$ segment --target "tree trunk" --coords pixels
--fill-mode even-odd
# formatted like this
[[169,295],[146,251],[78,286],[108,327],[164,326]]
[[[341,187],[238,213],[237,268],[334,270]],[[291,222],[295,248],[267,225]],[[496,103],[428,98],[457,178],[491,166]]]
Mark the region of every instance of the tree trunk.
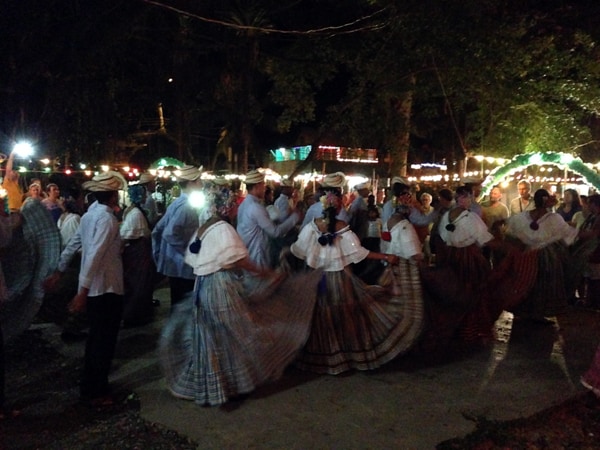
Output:
[[[390,156],[389,173],[390,177],[398,175],[403,176],[407,175],[408,154],[410,145],[411,116],[413,99],[413,89],[406,91],[400,98],[393,99],[392,104],[392,112],[393,118],[396,122],[395,127],[397,131],[391,144],[390,149]],[[410,83],[413,87],[416,82],[416,78],[413,74],[410,78]]]

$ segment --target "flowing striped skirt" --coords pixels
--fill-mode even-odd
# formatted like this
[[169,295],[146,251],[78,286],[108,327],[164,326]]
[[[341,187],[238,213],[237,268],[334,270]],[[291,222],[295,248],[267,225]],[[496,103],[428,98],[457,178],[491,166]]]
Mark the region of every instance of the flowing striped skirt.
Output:
[[193,400],[199,404],[218,405],[235,396],[253,391],[257,386],[281,376],[284,370],[295,358],[308,337],[316,297],[314,293],[321,273],[301,274],[283,279],[255,284],[250,292],[243,278],[233,271],[221,271],[197,279],[195,290],[181,304],[176,306],[161,334],[159,345],[159,357],[169,390],[177,397]]
[[353,274],[350,268],[336,272],[325,272],[319,290],[310,336],[296,363],[299,368],[317,373],[338,374],[351,369],[366,370],[375,369],[411,348],[420,335],[423,322],[423,301],[419,272],[416,265],[404,260],[399,266],[386,268],[384,286],[368,286]]

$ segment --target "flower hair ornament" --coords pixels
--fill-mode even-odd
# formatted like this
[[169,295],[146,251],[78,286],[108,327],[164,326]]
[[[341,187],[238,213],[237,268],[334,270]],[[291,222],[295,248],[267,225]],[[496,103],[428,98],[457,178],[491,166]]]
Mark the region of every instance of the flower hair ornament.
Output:
[[327,192],[325,195],[321,196],[319,200],[322,205],[324,210],[325,210],[331,207],[337,209],[340,204],[341,200],[340,197],[333,192]]

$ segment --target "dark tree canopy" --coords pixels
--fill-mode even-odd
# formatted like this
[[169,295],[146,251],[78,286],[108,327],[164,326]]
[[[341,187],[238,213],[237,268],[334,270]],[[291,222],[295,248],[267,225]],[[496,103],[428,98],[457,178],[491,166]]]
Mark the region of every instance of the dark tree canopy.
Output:
[[571,151],[590,156],[597,152],[600,103],[600,8],[596,2],[468,0],[462,2],[365,0],[333,1],[208,1],[204,2],[124,0],[8,0],[0,5],[0,44],[4,63],[0,67],[0,126],[2,154],[21,136],[34,141],[51,157],[96,163],[131,158],[143,164],[166,151],[183,160],[210,166],[230,147],[239,168],[265,164],[266,150],[280,146],[334,142],[340,145],[376,148],[391,158],[390,172],[399,172],[409,158],[422,162],[434,157],[456,159],[475,152],[506,156],[534,150]]

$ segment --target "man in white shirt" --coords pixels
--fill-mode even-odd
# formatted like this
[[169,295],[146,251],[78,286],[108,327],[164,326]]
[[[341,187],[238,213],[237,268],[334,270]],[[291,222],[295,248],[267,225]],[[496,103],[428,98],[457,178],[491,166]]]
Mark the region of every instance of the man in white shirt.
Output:
[[126,185],[125,180],[117,172],[107,172],[95,177],[90,181],[83,184],[84,189],[94,192],[98,204],[81,217],[79,232],[81,240],[82,257],[79,278],[79,291],[68,306],[71,312],[87,311],[89,323],[89,334],[85,350],[83,371],[80,388],[81,399],[95,406],[110,406],[113,402],[110,396],[108,377],[117,341],[123,307],[124,286],[121,253],[122,243],[119,232],[119,226],[113,210],[118,204],[118,191],[124,189]]

